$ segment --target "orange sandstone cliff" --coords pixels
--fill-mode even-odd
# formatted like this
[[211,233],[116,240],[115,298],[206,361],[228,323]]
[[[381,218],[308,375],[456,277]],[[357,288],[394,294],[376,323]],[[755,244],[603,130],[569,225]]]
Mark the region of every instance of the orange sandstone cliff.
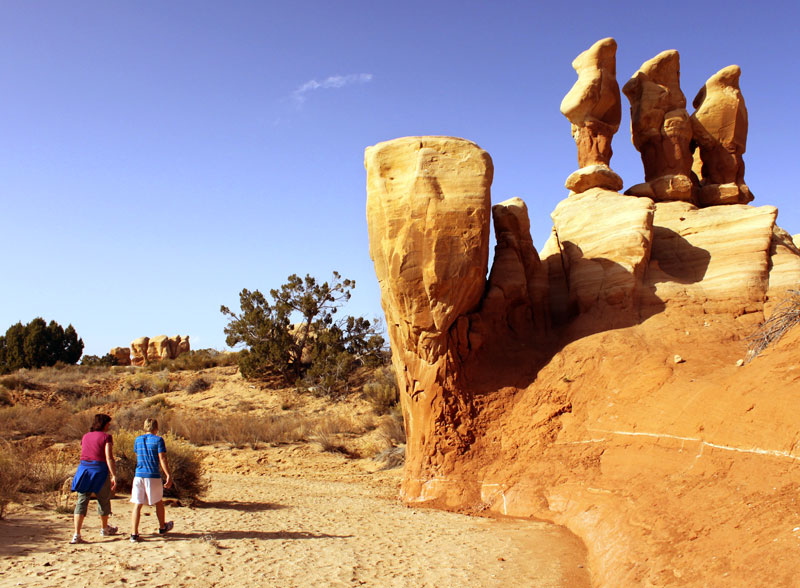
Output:
[[[797,586],[800,581],[800,421],[797,408],[800,395],[800,330],[793,331],[771,349],[743,366],[749,336],[787,291],[800,285],[800,251],[792,237],[775,224],[776,208],[750,205],[742,158],[746,135],[746,115],[735,65],[714,74],[695,100],[696,113],[689,117],[679,83],[678,52],[666,52],[645,63],[624,89],[631,101],[633,142],[642,152],[646,181],[621,194],[610,166],[610,139],[619,124],[614,109],[616,43],[605,38],[575,60],[578,81],[561,106],[572,125],[582,167],[568,177],[569,196],[552,211],[553,231],[541,253],[533,247],[525,203],[516,198],[490,206],[491,157],[471,141],[449,137],[406,137],[367,148],[367,214],[371,254],[381,289],[408,436],[403,499],[448,508],[551,520],[569,527],[587,546],[595,586]],[[490,272],[488,267],[490,221],[498,238]]]

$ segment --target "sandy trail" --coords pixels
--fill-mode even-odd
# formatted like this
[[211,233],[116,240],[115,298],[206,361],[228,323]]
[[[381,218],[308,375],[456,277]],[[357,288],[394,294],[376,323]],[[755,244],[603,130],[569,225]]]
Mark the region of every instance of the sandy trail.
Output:
[[167,518],[175,521],[175,532],[162,538],[153,533],[158,526],[153,509],[145,508],[141,525],[142,543],[132,545],[128,540],[130,507],[124,495],[113,501],[114,522],[123,534],[118,537],[101,538],[93,503],[84,530],[88,545],[69,545],[72,516],[18,506],[0,526],[0,586],[175,586],[190,587],[247,585],[291,587],[331,586],[412,587],[512,586],[581,588],[589,584],[581,542],[560,527],[541,522],[485,519],[440,511],[408,508],[394,499],[401,474],[398,470],[370,473],[365,464],[300,446],[261,450],[215,450],[208,457],[211,487],[201,508],[167,507]]

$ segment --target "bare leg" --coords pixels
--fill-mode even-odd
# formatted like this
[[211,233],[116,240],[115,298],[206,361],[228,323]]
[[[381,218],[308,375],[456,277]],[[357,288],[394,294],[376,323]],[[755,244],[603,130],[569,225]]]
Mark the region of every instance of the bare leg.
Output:
[[82,526],[86,515],[74,514],[74,531],[76,535],[80,535]]
[[166,525],[165,516],[165,509],[164,504],[162,500],[155,504],[156,512],[157,517],[159,522],[159,529],[163,529]]
[[131,535],[138,535],[138,531],[141,511],[143,505],[139,504],[134,504],[131,513]]
[[104,531],[107,530],[108,525],[108,521],[109,515],[104,515],[106,516],[101,515],[100,518],[101,518],[102,528]]

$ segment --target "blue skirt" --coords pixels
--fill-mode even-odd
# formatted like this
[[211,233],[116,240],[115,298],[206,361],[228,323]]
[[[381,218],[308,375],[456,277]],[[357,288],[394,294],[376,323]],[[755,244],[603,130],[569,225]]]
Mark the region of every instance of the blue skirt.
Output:
[[102,461],[93,461],[81,460],[80,464],[73,479],[71,490],[82,493],[96,493],[101,490],[109,474],[109,470],[106,462]]

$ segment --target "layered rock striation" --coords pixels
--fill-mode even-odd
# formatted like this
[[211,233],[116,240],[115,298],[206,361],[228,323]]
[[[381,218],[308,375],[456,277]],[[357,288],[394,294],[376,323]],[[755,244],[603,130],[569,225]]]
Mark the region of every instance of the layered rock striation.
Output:
[[[786,469],[799,461],[797,418],[785,408],[797,390],[796,359],[783,359],[795,346],[781,347],[774,357],[739,368],[748,337],[780,298],[800,284],[800,250],[792,237],[776,225],[776,208],[750,205],[741,157],[746,140],[746,117],[735,65],[711,77],[695,101],[696,111],[690,118],[679,83],[679,54],[669,50],[646,62],[622,90],[631,101],[633,141],[642,156],[646,180],[621,194],[586,173],[554,211],[551,236],[539,254],[532,243],[526,204],[516,197],[491,207],[492,158],[472,141],[449,137],[406,137],[366,149],[367,211],[371,254],[379,280],[408,438],[403,498],[452,508],[541,517],[565,524],[586,541],[597,586],[706,586],[726,572],[731,586],[747,582],[789,586],[776,569],[782,565],[788,579],[800,575],[800,564],[789,564],[792,542],[774,542],[800,523],[789,487],[796,488],[800,475]],[[608,164],[614,119],[612,61],[616,45],[604,39],[574,61],[579,80],[561,105],[572,125],[582,168]],[[490,222],[498,239],[488,277]],[[750,505],[767,500],[770,509],[754,511]]]

